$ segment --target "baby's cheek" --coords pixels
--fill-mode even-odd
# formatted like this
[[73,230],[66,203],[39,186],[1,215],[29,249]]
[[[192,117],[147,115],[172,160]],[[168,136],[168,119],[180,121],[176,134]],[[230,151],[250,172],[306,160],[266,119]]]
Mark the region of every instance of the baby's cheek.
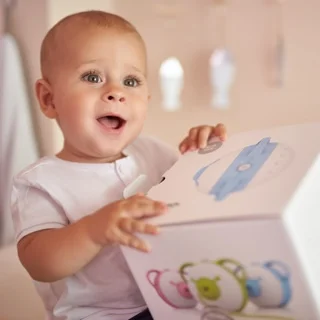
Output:
[[140,126],[138,127],[142,126],[146,118],[147,112],[147,107],[145,106],[139,105],[141,106],[138,106],[132,110],[132,119]]

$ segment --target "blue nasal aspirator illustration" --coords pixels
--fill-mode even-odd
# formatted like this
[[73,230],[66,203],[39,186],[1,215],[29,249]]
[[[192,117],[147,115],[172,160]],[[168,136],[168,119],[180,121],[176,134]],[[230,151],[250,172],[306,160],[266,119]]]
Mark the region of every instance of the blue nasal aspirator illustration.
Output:
[[[242,191],[247,187],[271,155],[278,144],[275,142],[270,142],[271,138],[267,137],[258,142],[257,144],[245,147],[238,155],[226,170],[216,182],[213,181],[213,184],[208,194],[214,197],[216,201],[222,201],[229,195],[234,192]],[[198,187],[201,182],[200,181],[207,173],[207,169],[219,161],[223,161],[223,158],[213,162],[197,171],[193,178],[193,179]],[[211,179],[208,176],[206,180]]]

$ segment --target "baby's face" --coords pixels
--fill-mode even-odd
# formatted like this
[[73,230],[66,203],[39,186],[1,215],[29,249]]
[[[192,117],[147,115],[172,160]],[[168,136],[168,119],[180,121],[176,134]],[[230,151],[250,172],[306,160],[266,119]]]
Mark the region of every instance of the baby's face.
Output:
[[134,34],[100,28],[93,28],[77,34],[71,39],[69,43],[65,43],[65,48],[53,73],[51,84],[52,85],[53,101],[57,116],[57,120],[63,132],[65,140],[64,152],[65,156],[70,152],[88,158],[99,160],[110,158],[110,161],[118,156],[126,145],[136,138],[142,129],[146,114],[149,96],[146,75],[146,59],[144,49],[140,41]]

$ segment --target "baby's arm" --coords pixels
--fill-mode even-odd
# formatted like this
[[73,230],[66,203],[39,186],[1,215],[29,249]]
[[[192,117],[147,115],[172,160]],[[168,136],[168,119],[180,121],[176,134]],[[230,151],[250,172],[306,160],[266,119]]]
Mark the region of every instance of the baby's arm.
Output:
[[101,245],[95,242],[90,234],[90,217],[86,217],[73,224],[60,228],[37,231],[22,238],[18,243],[18,254],[22,264],[34,280],[44,282],[53,282],[75,273],[82,268],[94,258],[98,254],[102,247]]
[[[91,261],[100,251],[103,247],[114,244],[120,244],[128,246],[144,251],[148,251],[148,245],[133,234],[137,232],[141,233],[156,234],[157,228],[138,219],[163,213],[166,209],[166,205],[151,200],[142,195],[138,195],[130,198],[112,203],[87,216],[72,224],[68,224],[66,220],[59,218],[58,206],[53,206],[48,199],[35,188],[28,188],[26,192],[22,192],[22,201],[18,201],[15,195],[12,207],[15,225],[19,230],[21,223],[25,226],[18,236],[18,252],[20,261],[33,279],[42,282],[53,282],[74,274]],[[41,225],[41,231],[37,229],[39,225]]]

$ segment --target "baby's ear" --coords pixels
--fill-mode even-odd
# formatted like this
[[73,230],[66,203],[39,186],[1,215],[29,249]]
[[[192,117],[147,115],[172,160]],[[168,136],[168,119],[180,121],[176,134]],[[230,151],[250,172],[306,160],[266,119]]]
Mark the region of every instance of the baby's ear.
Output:
[[51,86],[47,81],[43,79],[38,79],[35,85],[35,87],[36,95],[41,109],[45,116],[51,119],[55,119],[57,115],[53,101],[53,96]]

